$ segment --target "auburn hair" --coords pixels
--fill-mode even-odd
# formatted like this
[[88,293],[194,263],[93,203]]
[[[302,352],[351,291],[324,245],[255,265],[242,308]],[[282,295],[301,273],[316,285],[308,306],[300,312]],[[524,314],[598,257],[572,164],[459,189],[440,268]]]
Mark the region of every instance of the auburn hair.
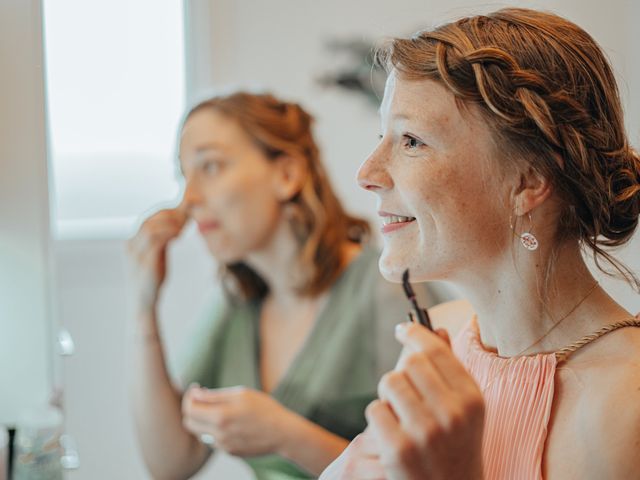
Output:
[[[508,166],[523,161],[550,181],[563,202],[557,233],[558,241],[573,238],[592,251],[597,265],[604,273],[622,275],[636,290],[640,290],[640,282],[633,272],[603,248],[621,246],[629,241],[637,227],[640,213],[640,156],[628,143],[623,120],[623,112],[614,75],[605,54],[589,34],[573,23],[554,14],[519,8],[506,8],[487,15],[472,16],[428,30],[419,32],[407,39],[391,39],[376,50],[378,64],[406,79],[430,79],[440,82],[462,101],[477,105],[490,126],[495,138],[506,153],[501,160]],[[603,269],[602,259],[615,269]]]

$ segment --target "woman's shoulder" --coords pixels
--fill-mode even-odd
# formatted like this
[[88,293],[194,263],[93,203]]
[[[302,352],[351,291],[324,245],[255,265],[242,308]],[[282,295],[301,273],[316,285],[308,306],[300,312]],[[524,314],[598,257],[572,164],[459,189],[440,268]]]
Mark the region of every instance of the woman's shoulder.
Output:
[[[576,389],[582,398],[590,402],[608,402],[616,395],[628,396],[630,389],[634,382],[638,383],[635,389],[640,396],[640,325],[638,326],[628,326],[616,329],[596,338],[571,354],[567,362],[560,363],[557,368],[559,380],[565,389]],[[640,402],[637,408],[640,412]]]
[[585,468],[595,471],[601,469],[602,476],[597,478],[635,478],[640,470],[640,455],[638,455],[638,439],[640,439],[640,357],[636,352],[632,358],[615,360],[607,367],[600,365],[594,368],[590,378],[585,378],[583,400],[577,404],[579,413],[575,418],[574,432],[584,432],[582,436],[586,449],[594,455],[587,455]]
[[600,478],[633,478],[640,469],[640,457],[637,452],[640,435],[640,327],[628,327],[611,332],[577,353],[566,365],[559,365],[557,375],[558,414],[566,415],[567,439],[579,435],[586,451],[591,453],[583,457],[585,474],[599,472]]
[[602,377],[602,381],[607,381],[609,376],[601,374],[602,370],[609,370],[613,373],[623,375],[627,372],[635,372],[635,366],[640,364],[640,317],[628,318],[621,322],[615,322],[607,325],[599,331],[584,337],[587,341],[569,357],[569,368],[577,372],[592,376],[594,381]]

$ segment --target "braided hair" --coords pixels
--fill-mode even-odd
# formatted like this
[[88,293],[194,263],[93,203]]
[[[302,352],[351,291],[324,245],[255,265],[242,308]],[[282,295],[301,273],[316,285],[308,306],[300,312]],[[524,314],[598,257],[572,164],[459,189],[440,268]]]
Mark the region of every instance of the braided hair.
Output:
[[[408,79],[430,79],[442,83],[459,99],[479,106],[503,152],[505,168],[526,164],[549,180],[563,202],[557,233],[558,241],[573,238],[592,251],[597,266],[607,274],[622,276],[640,292],[640,282],[636,275],[603,248],[620,246],[629,241],[637,227],[640,214],[640,156],[629,144],[625,132],[622,108],[613,72],[602,50],[589,34],[576,25],[556,15],[527,9],[507,8],[490,14],[464,18],[431,30],[419,32],[409,39],[394,39],[381,46],[375,54],[380,65]],[[603,268],[602,259],[614,270]]]

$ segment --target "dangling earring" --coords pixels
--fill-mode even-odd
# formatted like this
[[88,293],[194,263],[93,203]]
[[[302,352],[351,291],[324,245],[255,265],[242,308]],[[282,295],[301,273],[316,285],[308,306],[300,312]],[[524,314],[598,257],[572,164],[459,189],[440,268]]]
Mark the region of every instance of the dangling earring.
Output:
[[530,224],[529,226],[529,230],[525,232],[520,235],[520,240],[524,248],[531,251],[535,251],[538,247],[539,243],[536,237],[532,233],[533,226],[531,214],[529,211],[528,215]]
[[302,244],[308,236],[309,232],[309,228],[305,223],[302,209],[298,203],[293,201],[288,201],[283,206],[283,214],[293,232],[296,239]]

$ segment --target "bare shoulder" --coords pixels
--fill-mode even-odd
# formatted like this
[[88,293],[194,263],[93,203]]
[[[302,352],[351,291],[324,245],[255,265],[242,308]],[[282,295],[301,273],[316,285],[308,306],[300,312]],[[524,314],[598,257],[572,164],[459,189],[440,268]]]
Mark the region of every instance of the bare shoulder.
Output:
[[429,314],[434,328],[442,328],[447,330],[452,340],[457,334],[472,318],[475,312],[472,306],[467,300],[461,299],[442,303],[429,309]]
[[640,471],[640,396],[640,362],[637,355],[634,361],[616,362],[608,369],[608,378],[599,382],[595,382],[594,392],[588,398],[586,408],[593,413],[584,418],[585,424],[594,434],[587,437],[588,449],[595,455],[590,458],[601,458],[598,467],[606,465],[607,471],[603,471],[607,478],[634,478]]
[[593,430],[602,434],[592,440],[592,449],[601,451],[609,469],[608,478],[635,478],[640,470],[640,388],[640,328],[625,328],[612,333],[601,340],[602,355],[610,358],[602,362],[591,380],[595,388],[587,399],[593,412],[602,412],[591,417]]
[[580,478],[637,478],[640,467],[640,374],[640,328],[624,328],[609,334],[580,351],[564,366],[559,367],[557,379],[557,425],[562,432],[557,432],[565,440],[574,437],[574,447],[582,445],[580,456],[576,460],[584,466]]

